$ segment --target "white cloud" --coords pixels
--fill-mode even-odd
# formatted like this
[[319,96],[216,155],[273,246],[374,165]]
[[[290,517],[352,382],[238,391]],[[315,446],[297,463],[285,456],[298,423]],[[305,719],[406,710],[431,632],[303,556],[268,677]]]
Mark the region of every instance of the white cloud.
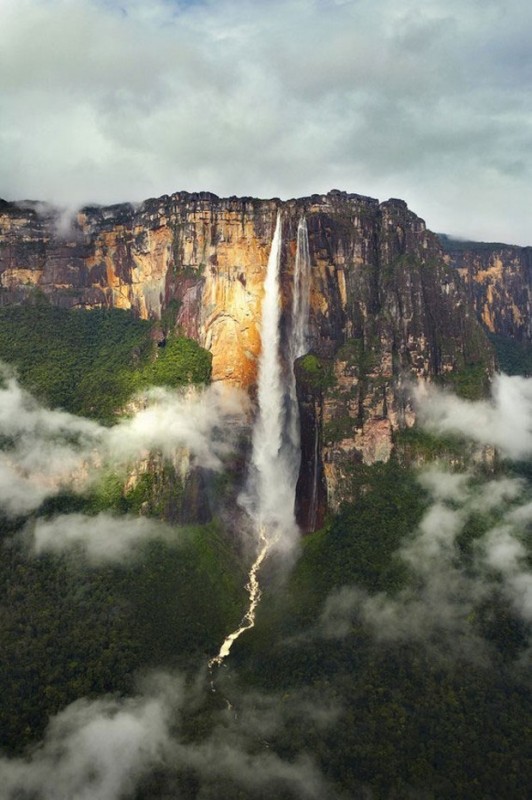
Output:
[[25,530],[25,536],[30,538],[33,551],[37,554],[45,552],[62,552],[72,548],[80,548],[92,565],[107,562],[117,562],[122,563],[137,552],[139,545],[149,540],[159,539],[175,545],[178,540],[177,531],[155,520],[142,517],[115,516],[102,512],[95,516],[86,516],[82,514],[71,514],[59,516],[52,519],[39,519],[29,522]]
[[496,446],[504,456],[513,459],[521,459],[532,455],[532,379],[516,376],[496,375],[493,380],[491,400],[473,402],[460,399],[454,395],[431,386],[420,386],[416,388],[415,394],[418,407],[420,424],[438,434],[453,433],[472,439],[482,444]]
[[260,4],[245,0],[191,3],[85,0],[3,0],[0,15],[1,132],[0,185],[7,198],[45,198],[65,203],[133,201],[182,189],[213,191],[223,195],[296,196],[337,187],[381,197],[401,196],[436,229],[476,237],[529,243],[531,108],[529,46],[532,12],[518,0],[462,3],[450,2],[334,2],[327,0],[273,0]]
[[337,716],[337,710],[326,708],[321,697],[319,701],[311,694],[311,703],[294,691],[289,701],[280,702],[279,697],[242,694],[239,698],[239,715],[211,711],[211,729],[200,741],[192,741],[181,733],[180,718],[204,702],[201,692],[186,686],[180,676],[160,673],[148,676],[138,696],[122,699],[106,697],[97,700],[79,699],[51,719],[43,741],[25,758],[0,758],[0,800],[8,800],[28,796],[40,800],[56,800],[62,798],[81,800],[115,800],[133,796],[139,782],[154,772],[172,781],[172,775],[193,772],[201,788],[205,783],[208,795],[219,784],[244,788],[262,797],[272,797],[286,793],[307,800],[336,796],[310,757],[304,754],[286,760],[278,756],[265,740],[282,728],[285,710],[319,729],[325,729]]
[[170,748],[170,730],[174,697],[181,689],[176,681],[172,688],[166,678],[167,687],[164,693],[119,700],[107,698],[92,701],[81,699],[75,702],[51,719],[44,741],[28,758],[12,759],[0,758],[1,777],[0,798],[7,800],[29,794],[42,800],[55,800],[59,798],[114,800],[131,794],[140,779],[150,770],[162,763]]
[[104,440],[108,458],[121,462],[133,459],[149,449],[159,450],[165,457],[171,457],[178,448],[189,448],[198,463],[207,468],[219,469],[221,465],[220,456],[227,451],[228,443],[231,439],[231,423],[240,420],[247,401],[245,395],[237,390],[215,384],[205,389],[190,388],[186,392],[154,388],[145,393],[144,397],[146,405],[135,412],[131,418],[123,420],[106,432]]
[[[411,581],[394,596],[379,592],[372,596],[357,587],[346,587],[332,593],[325,606],[319,626],[323,634],[330,637],[345,636],[360,616],[380,639],[412,639],[427,642],[475,658],[485,656],[486,648],[472,623],[482,602],[503,595],[526,625],[532,623],[532,572],[530,568],[530,549],[525,545],[532,520],[530,488],[525,480],[507,477],[487,479],[473,473],[451,473],[434,466],[419,473],[419,481],[432,500],[416,530],[396,553],[409,568]],[[494,446],[508,459],[523,459],[532,457],[532,379],[496,375],[493,381],[491,400],[467,401],[429,385],[418,385],[415,390],[419,424],[438,434],[456,434],[484,445]],[[477,530],[475,540],[469,543],[471,554],[467,565],[462,559],[459,538],[467,529],[468,520],[479,516],[492,521],[485,531]]]
[[[526,625],[532,623],[532,578],[525,541],[526,524],[532,522],[532,505],[529,500],[529,488],[523,481],[504,478],[482,481],[472,475],[456,475],[433,468],[420,474],[420,481],[433,500],[412,536],[402,544],[397,554],[409,568],[409,580],[406,586],[393,595],[381,592],[372,595],[356,586],[346,586],[332,592],[326,602],[319,624],[320,633],[330,639],[348,635],[355,621],[363,619],[379,640],[412,640],[422,642],[444,656],[455,653],[476,660],[486,660],[489,649],[474,625],[479,607],[491,598],[503,595]],[[483,533],[477,530],[477,538],[470,543],[471,556],[467,563],[463,561],[458,541],[471,515],[493,513],[495,522]]]
[[38,507],[45,498],[56,494],[66,487],[81,491],[100,475],[102,467],[109,465],[120,468],[146,456],[152,450],[161,452],[164,457],[171,458],[181,455],[204,467],[217,470],[222,466],[221,458],[227,451],[236,435],[235,425],[242,419],[244,400],[242,393],[219,386],[181,391],[154,389],[147,392],[139,399],[137,409],[130,418],[121,420],[113,428],[106,428],[95,422],[61,411],[43,407],[10,376],[7,368],[2,368],[3,383],[0,387],[0,437],[3,441],[0,453],[0,509],[9,516],[28,513]]
[[[532,572],[528,565],[527,550],[522,541],[516,537],[515,529],[510,525],[504,525],[489,532],[484,541],[480,545],[485,564],[494,570],[502,579],[505,592],[516,609],[525,620],[532,624]],[[510,515],[510,520],[516,520],[516,515]]]

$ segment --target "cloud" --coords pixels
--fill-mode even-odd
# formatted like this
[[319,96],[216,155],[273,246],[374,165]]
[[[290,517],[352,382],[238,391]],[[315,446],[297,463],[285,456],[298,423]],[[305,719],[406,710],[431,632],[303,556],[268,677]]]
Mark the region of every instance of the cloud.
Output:
[[457,434],[485,445],[493,445],[505,456],[511,459],[521,459],[532,455],[532,380],[517,376],[512,377],[501,374],[494,377],[492,387],[492,396],[490,400],[472,402],[460,399],[454,395],[431,386],[421,385],[416,388],[415,395],[418,408],[418,421],[424,427],[438,434]]
[[238,715],[224,711],[212,713],[210,730],[196,742],[182,732],[181,719],[196,712],[205,701],[205,683],[200,680],[196,687],[187,686],[181,676],[155,672],[145,679],[136,696],[122,699],[106,697],[95,700],[79,699],[52,718],[42,742],[23,758],[0,758],[1,775],[0,800],[9,800],[28,795],[37,800],[51,800],[60,797],[69,798],[111,800],[132,796],[140,781],[148,781],[153,773],[172,785],[172,776],[194,773],[202,797],[203,789],[228,787],[228,791],[242,787],[263,797],[276,797],[288,790],[291,796],[309,800],[336,797],[329,785],[309,756],[300,754],[290,760],[281,758],[270,746],[265,737],[274,737],[283,726],[286,712],[323,731],[336,717],[336,711],[324,708],[324,701],[308,703],[295,692],[286,709],[278,696],[240,693]]
[[152,388],[143,395],[144,407],[137,409],[130,419],[124,419],[107,431],[104,440],[108,458],[121,462],[133,459],[145,450],[156,449],[169,458],[173,456],[177,448],[189,448],[197,462],[206,468],[217,469],[221,467],[221,457],[226,452],[237,422],[241,421],[247,400],[243,392],[216,384],[205,389],[190,388],[184,392],[177,392],[159,388]]
[[[410,640],[422,642],[444,656],[453,654],[484,661],[489,658],[489,647],[477,624],[480,609],[490,602],[504,600],[532,634],[532,571],[530,567],[530,549],[526,544],[532,522],[532,506],[529,483],[522,479],[506,477],[488,479],[472,472],[453,473],[435,465],[418,473],[419,484],[428,492],[431,502],[417,528],[398,550],[397,555],[409,569],[408,583],[394,595],[382,592],[371,595],[357,586],[345,586],[331,593],[327,600],[318,627],[323,636],[333,638],[347,636],[355,623],[362,621],[369,626],[377,640]],[[532,457],[532,379],[497,375],[492,382],[492,399],[474,402],[464,400],[430,385],[418,385],[415,390],[419,424],[437,434],[455,434],[483,445],[495,447],[508,459],[523,459]]]
[[[474,475],[454,475],[440,469],[433,468],[420,474],[420,482],[432,497],[432,502],[412,536],[399,549],[397,555],[409,568],[409,582],[394,595],[381,592],[371,595],[357,586],[346,586],[332,592],[325,603],[318,630],[327,638],[343,637],[349,634],[354,623],[361,620],[370,627],[376,639],[382,641],[408,640],[423,643],[445,658],[452,653],[469,659],[484,661],[489,658],[489,646],[475,625],[479,609],[485,602],[503,596],[526,625],[532,624],[532,576],[525,536],[532,519],[529,487],[521,480],[505,478],[481,481]],[[460,542],[471,519],[480,515],[484,518],[484,530],[478,529],[470,544],[470,557],[464,560]],[[490,513],[493,520],[491,527],[486,518]]]
[[[524,544],[515,534],[515,530],[510,524],[490,531],[485,540],[481,545],[484,563],[502,577],[504,590],[516,610],[528,623],[532,623],[532,572],[529,565],[529,554]],[[520,513],[523,509],[519,508],[508,517],[512,520],[520,517]],[[532,515],[528,515],[528,523],[532,522]]]
[[142,517],[115,516],[102,512],[95,516],[86,516],[82,514],[71,514],[58,516],[52,519],[38,519],[27,524],[24,536],[31,541],[33,551],[36,555],[46,552],[58,553],[74,548],[80,549],[91,564],[96,565],[106,562],[123,562],[137,553],[140,545],[149,540],[159,539],[171,544],[177,544],[178,538],[177,531],[160,522]]
[[86,800],[97,797],[101,800],[113,800],[130,795],[141,778],[164,761],[170,750],[170,726],[176,701],[179,697],[180,686],[175,679],[173,685],[166,677],[164,692],[119,700],[107,697],[96,700],[79,699],[52,718],[43,741],[28,758],[12,759],[0,758],[0,770],[2,774],[1,799],[10,800],[28,794],[40,800],[54,800],[59,797]]
[[0,182],[8,199],[29,197],[65,203],[133,201],[182,189],[213,191],[221,195],[296,196],[337,187],[382,197],[402,196],[437,229],[473,237],[529,243],[528,208],[530,197],[530,36],[532,11],[517,0],[463,3],[435,0],[426,3],[358,0],[293,0],[197,2],[123,0],[120,4],[93,0],[4,0],[0,14],[0,113],[2,118]]
[[14,377],[10,377],[8,369],[2,368],[3,383],[0,387],[0,437],[2,444],[0,455],[0,507],[9,517],[27,513],[38,507],[45,498],[56,493],[64,486],[82,478],[83,466],[91,460],[105,433],[104,429],[96,423],[58,410],[50,410],[38,404],[30,394],[21,388]]
[[45,498],[55,495],[63,489],[84,490],[99,476],[104,466],[124,467],[148,455],[150,450],[160,451],[165,458],[175,458],[181,454],[187,463],[190,457],[195,464],[214,470],[222,467],[222,459],[237,434],[237,423],[241,421],[244,406],[242,394],[226,388],[215,386],[200,390],[191,388],[184,392],[156,389],[148,391],[140,398],[130,418],[121,420],[113,428],[106,428],[95,422],[58,410],[45,408],[20,386],[7,369],[3,368],[0,392],[0,509],[9,516],[26,514],[37,508]]

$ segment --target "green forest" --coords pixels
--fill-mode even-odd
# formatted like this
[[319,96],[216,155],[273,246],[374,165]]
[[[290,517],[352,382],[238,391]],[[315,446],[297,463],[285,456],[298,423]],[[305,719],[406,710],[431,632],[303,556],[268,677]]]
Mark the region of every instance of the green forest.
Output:
[[[467,616],[447,628],[441,621],[426,633],[408,617],[418,594],[432,592],[431,581],[403,557],[433,500],[408,458],[395,457],[389,463],[360,468],[353,479],[355,500],[327,519],[324,528],[304,538],[293,564],[267,563],[262,573],[263,593],[255,628],[238,639],[226,664],[215,674],[216,692],[205,669],[226,635],[238,625],[245,608],[246,565],[228,510],[237,496],[230,483],[242,473],[231,464],[208,485],[214,514],[206,524],[180,526],[175,543],[148,540],[133,559],[94,566],[75,548],[61,554],[31,554],[27,539],[28,517],[2,518],[0,549],[0,749],[7,759],[33,752],[52,717],[78,698],[126,698],[136,693],[142,676],[154,669],[181,675],[194,700],[184,704],[175,734],[183,749],[204,754],[223,744],[248,764],[281,765],[270,781],[245,782],[228,769],[223,773],[163,761],[137,785],[135,800],[169,798],[199,800],[280,800],[300,797],[447,800],[526,800],[532,781],[532,710],[529,673],[530,643],[524,623],[493,576],[484,576],[474,559],[484,533],[505,522],[503,510],[467,507],[449,562],[449,576],[461,576],[458,588],[490,585],[490,592],[472,592]],[[176,387],[210,382],[211,355],[188,339],[172,333],[160,348],[152,335],[154,324],[118,310],[61,310],[41,300],[32,306],[0,308],[0,357],[14,369],[22,385],[44,404],[113,425],[134,393],[153,385]],[[165,504],[153,502],[154,482],[146,476],[131,491],[111,475],[85,493],[65,493],[43,502],[32,517],[51,520],[59,513],[149,514],[155,523],[165,516]],[[399,608],[398,627],[412,623],[412,635],[383,635],[361,608]],[[451,457],[456,444],[414,430],[398,452],[423,446],[435,457]],[[324,778],[322,787],[292,782],[288,776],[308,762]],[[528,356],[499,341],[500,358],[517,364],[515,372],[528,372]],[[325,381],[318,359],[308,356],[304,366],[312,380]],[[497,461],[492,478],[509,476],[510,466]]]
[[34,305],[0,307],[0,355],[2,361],[14,367],[22,385],[37,398],[51,407],[56,407],[110,424],[134,393],[150,386],[165,386],[176,387],[193,383],[206,384],[210,379],[211,355],[189,339],[174,334],[164,340],[164,346],[158,348],[151,334],[155,323],[139,319],[130,312],[118,309],[95,309],[89,312],[79,309],[68,310],[51,306],[46,298],[37,296]]

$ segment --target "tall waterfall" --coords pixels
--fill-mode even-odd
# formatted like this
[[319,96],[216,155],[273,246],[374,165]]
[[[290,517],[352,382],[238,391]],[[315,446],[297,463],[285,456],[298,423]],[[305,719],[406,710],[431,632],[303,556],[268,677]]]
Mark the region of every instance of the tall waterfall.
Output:
[[258,551],[249,573],[246,587],[249,598],[248,609],[239,627],[226,637],[217,656],[210,660],[209,668],[220,665],[229,654],[232,645],[240,635],[254,625],[255,613],[261,594],[258,573],[263,562],[272,549],[289,550],[297,537],[297,529],[294,513],[295,490],[299,467],[299,419],[293,367],[293,360],[306,351],[308,332],[310,266],[307,225],[303,217],[298,226],[292,310],[292,333],[289,349],[289,369],[283,369],[280,338],[281,300],[279,279],[280,273],[282,234],[282,219],[279,211],[267,267],[262,310],[261,333],[262,346],[258,374],[258,412],[253,431],[251,464],[247,491],[241,501],[255,524]]
[[297,245],[295,262],[292,313],[292,330],[291,347],[292,361],[308,352],[308,343],[309,333],[308,329],[310,297],[310,280],[311,276],[309,242],[306,219],[303,215],[299,220],[297,232]]
[[295,485],[292,478],[291,453],[286,441],[287,407],[285,400],[287,387],[280,354],[280,332],[281,304],[279,280],[281,249],[281,218],[279,213],[267,270],[261,328],[262,351],[259,366],[258,391],[258,415],[253,433],[252,468],[252,490],[255,494],[256,516],[259,529],[265,529],[268,541],[283,544],[284,537],[293,535],[295,528],[293,508]]
[[217,656],[209,661],[209,668],[221,664],[229,654],[232,644],[245,631],[254,626],[256,608],[260,600],[259,569],[272,547],[286,538],[293,539],[295,532],[293,480],[287,481],[286,449],[283,445],[285,422],[285,392],[280,355],[280,327],[281,305],[279,279],[282,237],[282,223],[279,211],[267,267],[262,308],[261,337],[262,346],[258,374],[258,412],[253,431],[251,465],[247,491],[242,499],[242,503],[249,513],[256,527],[257,553],[250,570],[246,587],[249,598],[248,609],[238,629],[227,636]]
[[306,220],[303,215],[299,221],[297,231],[297,243],[294,272],[292,304],[291,336],[289,346],[289,358],[288,391],[289,401],[287,407],[287,433],[291,449],[292,479],[294,483],[294,494],[299,472],[301,455],[300,440],[300,423],[294,369],[295,360],[308,352],[309,334],[310,282],[311,275],[308,230]]

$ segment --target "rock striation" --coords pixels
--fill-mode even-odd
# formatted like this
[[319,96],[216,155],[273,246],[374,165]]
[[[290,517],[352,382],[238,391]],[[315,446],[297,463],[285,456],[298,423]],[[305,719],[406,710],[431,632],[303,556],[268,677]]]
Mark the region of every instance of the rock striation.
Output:
[[[474,274],[444,254],[439,240],[401,200],[393,199],[383,203],[368,197],[335,191],[290,201],[244,198],[222,199],[208,193],[178,193],[132,205],[84,208],[72,220],[65,220],[56,209],[38,203],[0,203],[0,303],[27,303],[41,291],[55,304],[68,307],[115,307],[132,309],[142,317],[167,320],[173,308],[172,323],[213,353],[213,378],[255,391],[260,347],[260,323],[264,278],[278,209],[282,210],[283,242],[281,262],[282,328],[289,337],[298,222],[304,213],[307,220],[311,269],[309,333],[311,354],[299,360],[296,371],[302,423],[302,464],[297,497],[298,520],[307,531],[321,525],[326,511],[349,498],[352,470],[390,458],[398,432],[413,425],[416,416],[407,389],[409,379],[451,381],[464,374],[484,387],[493,364],[490,347],[471,307],[472,287],[482,285],[480,265]],[[521,317],[508,306],[505,311],[490,312],[494,327],[510,316],[515,327]],[[512,282],[507,282],[508,299],[512,291]]]
[[495,243],[461,242],[442,235],[441,239],[445,254],[445,260],[451,266],[457,269],[465,285],[469,299],[475,308],[480,321],[489,332],[514,339],[520,342],[530,342],[532,338],[531,308],[532,300],[532,247],[520,247]]

